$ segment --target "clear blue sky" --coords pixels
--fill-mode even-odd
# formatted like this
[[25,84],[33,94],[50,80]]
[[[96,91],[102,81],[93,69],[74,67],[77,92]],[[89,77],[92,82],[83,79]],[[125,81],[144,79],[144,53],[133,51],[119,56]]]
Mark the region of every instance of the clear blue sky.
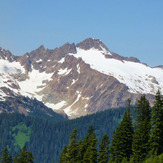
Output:
[[109,49],[123,56],[133,56],[150,65],[150,66],[163,65],[163,0],[0,0],[0,47],[10,50],[14,55],[22,55],[35,49],[43,44],[46,48],[53,49],[62,45],[67,42],[73,43],[77,43],[89,37],[101,39]]

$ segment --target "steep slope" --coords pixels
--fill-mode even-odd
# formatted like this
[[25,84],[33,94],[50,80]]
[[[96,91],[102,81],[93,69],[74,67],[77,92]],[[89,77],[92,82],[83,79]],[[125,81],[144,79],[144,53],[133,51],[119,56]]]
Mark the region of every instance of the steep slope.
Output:
[[111,108],[126,106],[126,100],[130,97],[133,105],[139,99],[142,94],[146,94],[147,97],[152,105],[153,101],[153,96],[158,89],[163,93],[163,70],[161,66],[153,68],[141,63],[139,60],[133,57],[123,57],[110,51],[100,40],[89,38],[76,45],[67,43],[62,46],[62,47],[51,50],[47,49],[42,46],[31,52],[19,57],[15,57],[8,51],[1,50],[0,69],[0,99],[5,100],[9,95],[3,91],[3,87],[10,89],[15,95],[20,95],[27,96],[31,98],[35,98],[43,102],[47,106],[53,109],[55,112],[67,114],[70,118],[74,118],[82,116]]

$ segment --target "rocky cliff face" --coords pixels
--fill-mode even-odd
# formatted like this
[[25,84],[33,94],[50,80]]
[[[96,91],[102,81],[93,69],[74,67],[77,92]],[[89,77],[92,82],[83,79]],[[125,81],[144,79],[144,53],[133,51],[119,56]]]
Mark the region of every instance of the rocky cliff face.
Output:
[[74,118],[94,113],[111,108],[125,106],[128,98],[130,98],[133,105],[139,99],[142,94],[146,94],[147,98],[153,103],[153,96],[158,89],[163,90],[163,71],[161,67],[152,68],[143,64],[137,59],[133,57],[127,58],[119,55],[110,51],[100,40],[89,38],[76,45],[67,43],[62,46],[62,47],[51,50],[47,49],[42,46],[31,52],[19,57],[15,57],[8,51],[0,49],[0,93],[0,100],[5,101],[10,95],[4,91],[4,88],[9,89],[15,96],[22,95],[42,101],[45,105],[51,108],[56,112],[66,114],[70,118]]

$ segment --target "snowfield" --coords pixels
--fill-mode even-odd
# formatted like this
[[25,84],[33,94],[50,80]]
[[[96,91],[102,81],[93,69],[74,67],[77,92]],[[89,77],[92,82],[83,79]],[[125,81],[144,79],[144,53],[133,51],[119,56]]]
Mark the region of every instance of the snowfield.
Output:
[[[19,81],[13,78],[12,75],[17,74],[24,74],[25,72],[25,70],[23,66],[21,66],[19,62],[10,62],[7,60],[0,59],[0,87],[4,87],[8,88],[14,92],[26,96],[31,97],[29,98],[34,97],[41,101],[42,100],[42,96],[39,96],[37,93],[43,89],[46,85],[46,83],[44,82],[50,81],[53,74],[54,73],[48,74],[45,72],[40,73],[39,71],[32,68],[32,71],[28,73],[28,77],[27,79],[23,81]],[[10,86],[12,84],[14,84],[19,86],[19,89],[15,89]],[[6,94],[1,91],[0,93],[2,97],[7,96]]]
[[9,62],[8,60],[0,59],[0,74],[5,73],[13,74],[18,72],[23,73],[25,73],[25,69],[23,67],[19,62]]
[[39,70],[34,70],[36,69],[32,68],[32,71],[28,73],[28,79],[27,79],[23,81],[18,81],[18,83],[20,87],[20,91],[22,95],[31,97],[35,97],[39,100],[42,100],[41,95],[40,97],[36,94],[40,91],[46,86],[46,83],[44,82],[50,81],[53,74],[54,73],[50,73],[48,74],[45,72],[40,73]]
[[72,55],[77,58],[82,58],[82,59],[85,63],[89,64],[91,68],[96,70],[104,74],[109,75],[114,77],[121,83],[125,84],[129,88],[129,92],[134,93],[151,94],[155,94],[158,90],[159,89],[163,94],[163,69],[159,68],[152,68],[144,64],[140,63],[133,62],[127,61],[121,61],[116,59],[106,58],[104,54],[102,54],[106,51],[101,51],[93,48],[88,50],[84,50],[80,48],[77,48],[77,54],[70,54],[68,55]]

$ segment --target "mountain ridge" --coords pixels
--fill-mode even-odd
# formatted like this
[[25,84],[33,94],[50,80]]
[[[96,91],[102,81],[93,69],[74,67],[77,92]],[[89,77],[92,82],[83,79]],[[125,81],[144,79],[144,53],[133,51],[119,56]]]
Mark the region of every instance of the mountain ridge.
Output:
[[6,87],[15,93],[15,95],[20,95],[27,96],[31,98],[35,98],[54,110],[55,112],[67,114],[71,119],[111,108],[115,108],[125,106],[127,98],[130,98],[133,106],[143,93],[146,95],[152,105],[154,95],[159,88],[162,92],[163,86],[163,71],[161,67],[153,68],[140,62],[137,58],[131,57],[123,57],[109,50],[102,41],[98,39],[89,38],[75,45],[75,44],[66,43],[62,46],[53,50],[47,49],[42,45],[35,50],[18,57],[14,57],[10,52],[0,49],[0,88],[1,100],[5,100],[6,95],[1,88]]

